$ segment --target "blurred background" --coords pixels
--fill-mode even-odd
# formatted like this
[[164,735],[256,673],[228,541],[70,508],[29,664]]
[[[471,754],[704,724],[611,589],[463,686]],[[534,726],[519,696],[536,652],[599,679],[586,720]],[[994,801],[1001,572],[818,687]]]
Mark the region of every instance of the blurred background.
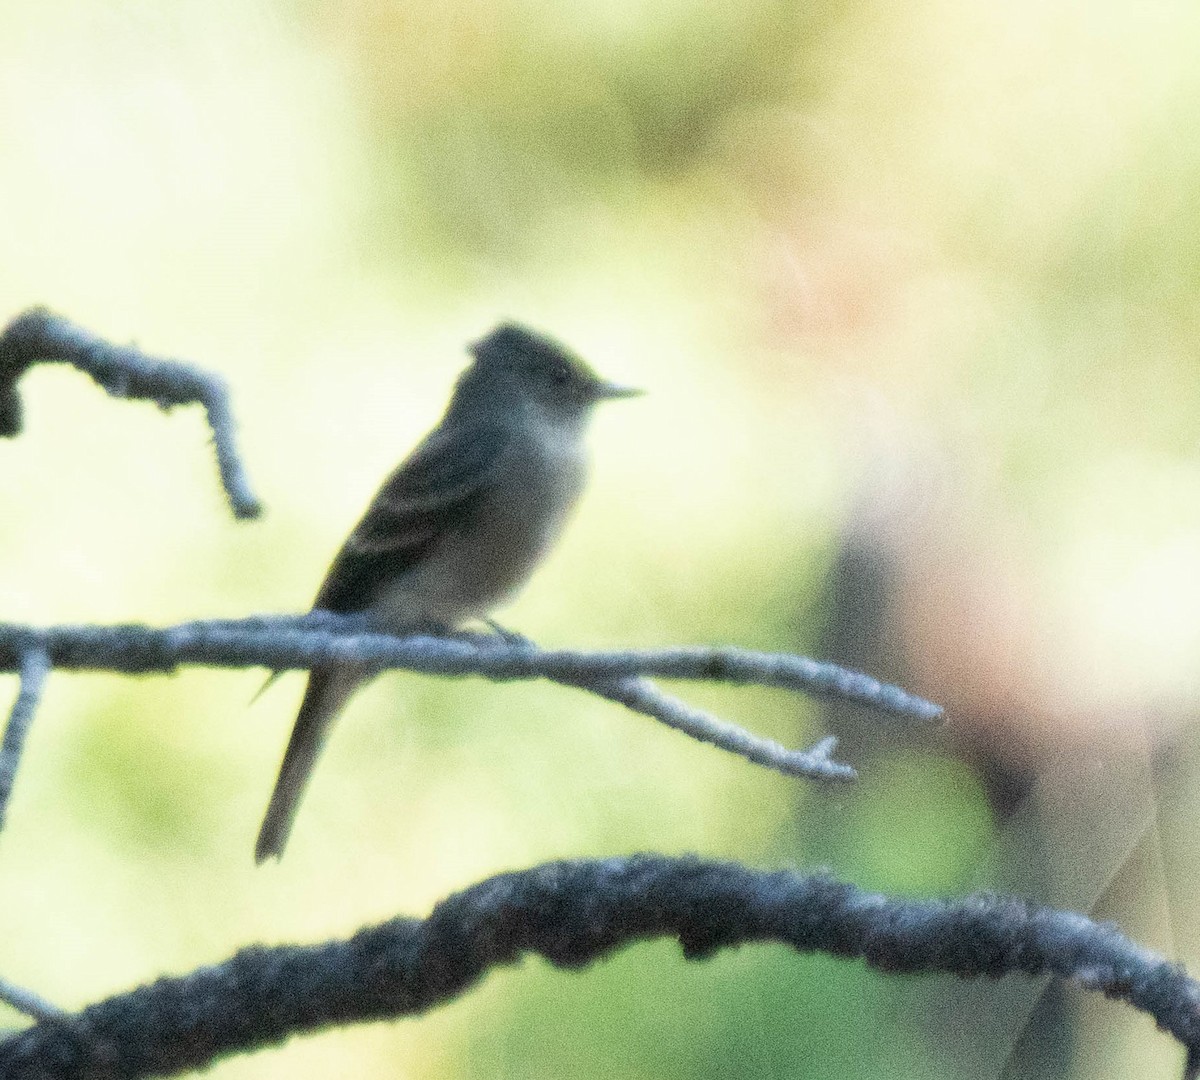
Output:
[[[810,652],[892,678],[947,705],[949,722],[935,733],[762,690],[683,687],[688,699],[796,746],[834,730],[862,779],[833,791],[778,777],[565,688],[384,676],[360,695],[334,732],[281,865],[255,869],[251,846],[303,684],[294,674],[250,707],[263,673],[191,669],[169,679],[56,674],[33,731],[0,848],[0,974],[69,1008],[257,942],[313,941],[431,903],[493,872],[558,857],[687,850],[769,866],[823,867],[870,888],[930,896],[993,887],[1117,920],[1138,940],[1200,971],[1197,817],[1200,486],[1197,286],[1200,282],[1200,8],[1191,0],[1011,0],[651,2],[184,0],[13,0],[0,6],[0,320],[42,302],[102,335],[219,370],[231,383],[248,467],[268,513],[244,524],[227,513],[200,412],[112,402],[78,372],[40,367],[24,378],[25,434],[0,446],[0,619],[43,623],[177,620],[306,609],[333,552],[385,474],[438,417],[470,342],[504,317],[552,331],[612,378],[645,386],[651,395],[596,416],[592,485],[563,542],[503,620],[543,643],[600,646],[709,642]],[[693,966],[659,942],[572,976],[531,961],[422,1019],[344,1029],[217,1065],[212,1080],[323,1077],[1119,1078],[1173,1075],[1182,1053],[1141,1014],[1087,995],[1030,984],[884,978],[850,963],[755,946]]]

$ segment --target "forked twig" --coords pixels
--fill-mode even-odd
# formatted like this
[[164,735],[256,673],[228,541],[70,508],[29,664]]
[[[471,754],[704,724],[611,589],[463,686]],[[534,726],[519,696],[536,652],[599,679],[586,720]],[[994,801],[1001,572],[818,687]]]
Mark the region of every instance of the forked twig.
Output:
[[543,678],[598,694],[708,743],[784,774],[822,780],[852,780],[854,769],[831,758],[835,740],[826,737],[808,750],[791,750],[696,709],[658,689],[643,676],[762,685],[849,700],[909,720],[930,722],[940,717],[940,708],[907,692],[837,666],[787,654],[768,654],[739,649],[698,647],[597,652],[540,649],[524,639],[480,634],[394,636],[371,631],[360,618],[317,612],[304,616],[259,616],[241,620],[196,621],[162,629],[138,625],[32,627],[0,623],[0,671],[20,671],[21,687],[0,752],[0,820],[32,713],[48,667],[75,670],[105,670],[130,674],[167,673],[186,663],[232,668],[262,665],[272,670],[305,669],[342,661],[380,670],[398,668],[447,677],[475,675],[499,681]]

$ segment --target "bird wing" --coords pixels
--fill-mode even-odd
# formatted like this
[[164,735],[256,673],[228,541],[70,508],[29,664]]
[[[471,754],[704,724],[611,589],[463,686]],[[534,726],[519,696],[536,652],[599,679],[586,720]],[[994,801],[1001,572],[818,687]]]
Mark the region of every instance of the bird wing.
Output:
[[334,560],[314,602],[314,608],[347,613],[369,606],[381,583],[401,574],[418,561],[447,529],[453,528],[467,515],[488,486],[511,435],[507,430],[494,425],[468,427],[442,425],[435,429],[387,479]]

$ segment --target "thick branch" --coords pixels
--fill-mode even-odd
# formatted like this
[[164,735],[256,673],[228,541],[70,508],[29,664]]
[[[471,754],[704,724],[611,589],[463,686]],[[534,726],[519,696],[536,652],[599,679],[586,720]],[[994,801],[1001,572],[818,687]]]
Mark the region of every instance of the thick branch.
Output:
[[1034,908],[1019,900],[979,895],[955,901],[901,900],[870,893],[825,877],[757,871],[732,863],[646,855],[598,861],[558,862],[489,879],[439,903],[427,919],[399,918],[324,945],[245,948],[227,961],[182,977],[165,978],[62,1019],[46,1019],[0,1044],[0,1074],[8,1080],[132,1080],[202,1068],[218,1058],[331,1026],[421,1013],[470,989],[493,967],[511,964],[532,952],[565,969],[580,968],[634,941],[674,936],[689,959],[704,959],[720,949],[752,942],[778,942],[797,950],[860,959],[886,973],[945,973],[963,977],[1053,974],[1143,1009],[1189,1049],[1189,1069],[1200,1046],[1200,986],[1180,970],[1113,930],[1074,913]]
[[22,409],[16,383],[28,368],[37,363],[68,363],[90,375],[110,396],[148,399],[165,410],[180,404],[199,403],[204,407],[212,432],[220,476],[234,514],[241,519],[258,516],[261,507],[251,489],[236,447],[235,429],[227,387],[218,375],[187,364],[149,356],[133,346],[114,346],[64,318],[41,308],[33,308],[14,319],[0,335],[0,436],[16,436],[22,428]]

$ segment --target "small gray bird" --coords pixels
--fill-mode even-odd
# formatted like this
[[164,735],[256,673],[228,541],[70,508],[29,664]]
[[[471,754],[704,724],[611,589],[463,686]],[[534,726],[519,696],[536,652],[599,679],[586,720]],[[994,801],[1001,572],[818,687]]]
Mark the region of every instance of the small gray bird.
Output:
[[[593,406],[600,401],[635,396],[642,392],[602,380],[583,361],[556,341],[518,325],[505,323],[470,348],[475,361],[461,374],[443,419],[387,479],[334,560],[312,606],[337,613],[367,612],[378,627],[399,635],[432,628],[448,629],[485,615],[523,585],[557,537],[585,482],[584,432]],[[282,854],[304,788],[332,722],[354,691],[375,673],[358,665],[313,668],[256,844],[256,862]]]

